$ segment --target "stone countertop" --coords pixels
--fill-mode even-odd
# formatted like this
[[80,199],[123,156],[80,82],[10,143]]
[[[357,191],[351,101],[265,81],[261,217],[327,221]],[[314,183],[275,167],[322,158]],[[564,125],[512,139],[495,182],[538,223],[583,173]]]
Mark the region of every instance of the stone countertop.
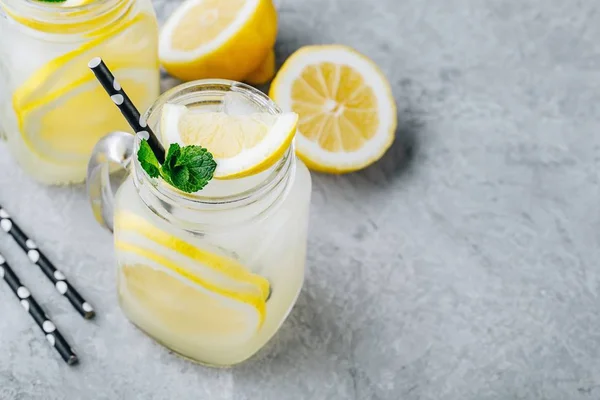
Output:
[[[0,234],[0,248],[80,353],[81,365],[71,369],[60,360],[4,285],[0,285],[0,399],[215,399],[364,399],[415,400],[560,399],[583,400],[600,398],[600,273],[598,267],[600,236],[599,185],[600,153],[600,12],[596,1],[518,0],[279,0],[280,31],[277,48],[279,62],[302,44],[338,42],[351,45],[373,58],[390,78],[399,109],[398,141],[380,163],[364,171],[346,176],[313,175],[314,185],[306,282],[297,304],[282,329],[259,356],[236,368],[219,370],[197,366],[166,351],[129,324],[116,305],[114,261],[110,234],[94,224],[81,187],[47,188],[32,182],[16,167],[4,147],[0,145],[0,200],[98,309],[97,320],[83,321],[28,263],[12,240]],[[164,17],[177,3],[164,0],[155,4]]]

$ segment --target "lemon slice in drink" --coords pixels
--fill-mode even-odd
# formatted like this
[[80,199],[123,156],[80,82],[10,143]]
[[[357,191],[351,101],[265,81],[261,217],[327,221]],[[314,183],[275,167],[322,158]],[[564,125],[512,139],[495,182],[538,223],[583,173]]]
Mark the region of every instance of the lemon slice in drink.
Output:
[[325,46],[306,46],[292,55],[281,68],[271,85],[270,96],[285,111],[294,111],[300,115],[296,145],[297,154],[312,169],[324,172],[337,173],[351,172],[366,167],[379,159],[391,145],[394,139],[397,122],[396,108],[390,85],[378,67],[365,56],[346,46],[329,45]]
[[153,248],[155,252],[161,255],[178,261],[181,266],[175,271],[185,276],[189,274],[202,277],[206,284],[215,287],[225,288],[232,292],[254,294],[265,300],[269,295],[270,285],[267,279],[259,275],[252,273],[237,261],[229,257],[223,256],[212,251],[195,246],[166,232],[140,217],[130,212],[120,212],[115,217],[114,221],[119,240],[125,240],[138,246],[142,246],[149,240],[154,244]]
[[265,316],[264,302],[224,295],[207,289],[191,280],[182,277],[165,270],[160,260],[146,259],[136,248],[126,244],[117,242],[116,247],[126,258],[128,254],[134,257],[131,264],[122,265],[121,272],[120,296],[132,299],[154,324],[168,328],[170,332],[176,332],[182,336],[193,337],[196,342],[211,346],[217,345],[224,346],[245,342],[252,338],[263,323]]
[[273,47],[277,32],[277,16],[272,0],[188,0],[178,7],[165,23],[161,32],[159,52],[161,61],[166,70],[172,75],[183,80],[190,80],[206,78],[224,78],[241,81],[257,69]]
[[[113,130],[129,130],[128,126],[115,105],[108,101],[106,94],[93,75],[72,83],[61,89],[30,103],[24,108],[17,111],[18,125],[24,141],[32,151],[44,159],[59,164],[85,165],[93,147],[102,136]],[[145,108],[158,94],[156,85],[151,83],[157,79],[156,70],[140,69],[118,69],[114,71],[117,81],[125,88],[135,104]]]
[[[110,25],[104,28],[97,38],[70,52],[64,54],[47,63],[30,76],[13,94],[13,102],[14,110],[18,113],[25,108],[30,107],[32,102],[40,103],[42,98],[47,97],[64,90],[73,83],[92,76],[86,64],[94,57],[102,57],[108,67],[114,70],[126,68],[147,68],[151,65],[156,64],[157,54],[155,39],[158,28],[154,18],[146,14],[141,13],[126,22]],[[159,79],[158,72],[158,65],[156,65],[156,73],[152,79],[155,83]]]
[[251,338],[266,319],[266,302],[269,292],[269,284],[266,279],[249,271],[236,260],[193,245],[163,230],[141,217],[125,211],[115,215],[115,238],[118,260],[122,268],[120,294],[134,300],[153,322],[184,335],[192,335],[210,345],[241,343]]
[[[231,290],[232,289],[222,286],[218,286],[209,281],[202,276],[198,275],[183,267],[178,263],[170,259],[147,247],[139,246],[123,240],[117,239],[115,245],[117,249],[134,256],[144,259],[144,262],[152,262],[158,265],[163,269],[172,273],[176,276],[187,279],[207,291],[251,305],[259,310],[262,317],[264,317],[265,301],[260,294],[255,293]],[[128,256],[121,256],[126,258]]]
[[232,115],[221,112],[195,112],[182,105],[165,104],[161,118],[161,132],[164,143],[177,143],[181,145],[200,145],[206,148],[212,153],[217,165],[214,175],[216,179],[233,179],[253,175],[269,168],[280,159],[291,144],[295,134],[298,117],[296,113],[285,113],[278,115],[259,113]]

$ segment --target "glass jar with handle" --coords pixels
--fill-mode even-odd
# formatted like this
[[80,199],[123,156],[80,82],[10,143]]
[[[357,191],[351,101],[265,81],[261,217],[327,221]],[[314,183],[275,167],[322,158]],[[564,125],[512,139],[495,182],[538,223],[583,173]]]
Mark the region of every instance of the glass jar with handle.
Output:
[[[276,332],[293,306],[303,283],[307,240],[308,215],[311,191],[311,177],[304,164],[294,156],[293,145],[266,171],[247,177],[228,180],[213,180],[200,192],[187,194],[177,190],[160,180],[150,178],[133,155],[137,153],[139,138],[115,131],[97,144],[88,168],[88,192],[94,213],[101,223],[114,230],[118,275],[118,293],[121,307],[130,320],[154,339],[183,356],[208,365],[227,366],[241,362],[257,352]],[[222,80],[209,80],[184,84],[165,93],[151,106],[144,117],[151,129],[160,137],[160,116],[164,104],[183,104],[199,112],[219,109],[227,93],[235,92],[249,100],[264,113],[279,114],[279,108],[264,94],[244,84]]]
[[150,0],[69,0],[62,2],[47,2],[39,0],[0,0],[0,106],[0,130],[13,156],[26,172],[39,181],[49,184],[64,184],[84,181],[87,162],[94,144],[107,132],[127,129],[127,124],[112,105],[104,101],[105,94],[87,67],[87,63],[93,56],[102,56],[139,107],[147,108],[159,94],[158,25]]

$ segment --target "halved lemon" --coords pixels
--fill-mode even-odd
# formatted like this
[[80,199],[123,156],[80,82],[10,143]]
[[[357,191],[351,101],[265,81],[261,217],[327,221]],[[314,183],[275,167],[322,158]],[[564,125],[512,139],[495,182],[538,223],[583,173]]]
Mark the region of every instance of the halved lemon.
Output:
[[258,69],[254,71],[249,75],[245,79],[246,82],[253,85],[261,85],[266,83],[272,79],[275,73],[276,65],[276,59],[274,50],[271,50],[261,64]]
[[[92,75],[74,82],[61,89],[30,103],[24,108],[18,109],[16,113],[20,131],[24,141],[32,151],[41,158],[59,164],[85,165],[93,147],[102,136],[113,130],[129,130],[128,125],[112,102],[108,101],[105,92]],[[118,81],[127,91],[134,103],[144,110],[158,96],[157,71],[153,69],[116,69],[114,73]]]
[[256,174],[269,168],[279,160],[291,144],[295,134],[298,117],[296,113],[285,113],[278,115],[274,115],[263,113],[254,113],[246,115],[231,115],[221,112],[195,112],[182,105],[168,104],[163,107],[161,119],[161,131],[163,142],[168,144],[175,143],[182,145],[199,145],[206,148],[212,153],[217,164],[214,177],[220,179],[233,179]]
[[159,53],[162,64],[170,74],[183,80],[190,80],[206,78],[223,78],[242,81],[259,67],[274,45],[277,32],[277,17],[275,8],[271,0],[187,0],[175,10],[162,29],[160,39]]
[[158,29],[155,19],[149,15],[141,13],[125,22],[114,25],[109,25],[104,32],[95,39],[74,50],[54,59],[39,69],[20,86],[13,94],[13,106],[17,113],[27,107],[31,107],[31,103],[44,101],[42,99],[64,91],[66,87],[76,82],[93,76],[87,67],[87,63],[94,57],[102,57],[108,67],[115,70],[125,68],[129,69],[155,67],[157,72],[153,80],[158,87],[158,71],[156,41],[156,33]]
[[269,96],[285,111],[292,111],[299,114],[296,148],[297,155],[312,169],[331,173],[344,173],[361,169],[380,159],[393,142],[397,123],[397,113],[395,103],[389,83],[378,67],[367,57],[348,47],[337,45],[303,47],[291,56],[281,68],[271,85]]
[[213,251],[195,246],[160,229],[141,217],[129,212],[119,212],[115,217],[114,221],[118,239],[127,241],[141,247],[148,239],[159,246],[153,246],[154,251],[168,258],[180,261],[182,266],[175,271],[189,278],[188,275],[202,277],[202,280],[215,287],[227,288],[238,293],[252,293],[257,294],[263,299],[269,297],[270,285],[267,279],[251,272],[236,260],[219,254]]

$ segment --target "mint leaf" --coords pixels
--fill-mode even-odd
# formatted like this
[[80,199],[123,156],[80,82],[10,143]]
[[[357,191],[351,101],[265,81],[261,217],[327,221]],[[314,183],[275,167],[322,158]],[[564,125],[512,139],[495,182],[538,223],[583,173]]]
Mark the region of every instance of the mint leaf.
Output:
[[160,172],[160,164],[158,161],[147,140],[141,140],[139,149],[137,155],[138,159],[143,169],[147,172],[150,177],[155,178],[159,176]]
[[200,146],[193,145],[182,147],[175,143],[170,145],[163,165],[161,168],[161,176],[169,183],[180,190],[188,193],[192,193],[201,190],[212,178],[216,168],[216,164],[211,153],[206,149]]
[[176,143],[172,143],[169,147],[169,148],[165,157],[165,161],[162,168],[166,168],[170,170],[174,169],[176,166],[175,164],[181,152],[181,147]]
[[213,174],[216,168],[216,164],[211,153],[206,149],[200,146],[192,145],[181,148],[177,143],[171,144],[165,157],[165,161],[161,166],[147,141],[142,139],[137,155],[142,168],[153,178],[160,176],[169,184],[182,191],[189,193],[193,193],[202,189],[213,178]]

